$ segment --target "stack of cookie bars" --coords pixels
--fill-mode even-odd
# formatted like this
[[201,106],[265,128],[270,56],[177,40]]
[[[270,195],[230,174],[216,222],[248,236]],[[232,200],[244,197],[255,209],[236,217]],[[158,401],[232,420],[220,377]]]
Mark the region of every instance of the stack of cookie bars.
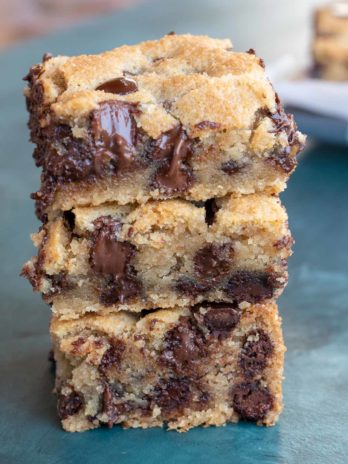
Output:
[[348,81],[348,1],[337,1],[317,9],[314,22],[315,36],[313,46],[313,54],[315,66],[314,70],[316,75],[324,79],[338,81]]
[[281,412],[284,345],[276,301],[287,282],[287,263],[292,243],[285,211],[278,198],[296,164],[296,156],[305,141],[290,115],[285,114],[264,70],[263,62],[252,52],[234,53],[230,41],[198,36],[169,34],[160,40],[125,46],[95,56],[64,57],[45,56],[42,63],[30,69],[26,94],[36,165],[42,169],[40,190],[34,194],[37,215],[44,225],[33,237],[39,253],[24,266],[23,273],[52,307],[51,334],[56,364],[56,388],[59,415],[65,430],[78,431],[120,423],[127,427],[166,426],[183,432],[197,425],[219,425],[244,419],[272,426]]

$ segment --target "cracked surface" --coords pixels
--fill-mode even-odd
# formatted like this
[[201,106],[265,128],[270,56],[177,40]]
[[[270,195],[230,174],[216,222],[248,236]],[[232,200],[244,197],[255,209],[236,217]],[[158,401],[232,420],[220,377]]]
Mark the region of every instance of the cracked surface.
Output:
[[110,427],[117,424],[127,427],[149,427],[166,425],[170,429],[185,431],[198,425],[220,425],[241,420],[250,420],[260,425],[273,425],[282,409],[282,380],[284,347],[276,304],[256,305],[243,312],[229,304],[205,303],[191,308],[176,308],[139,315],[121,312],[115,315],[104,316],[86,316],[74,321],[63,321],[53,318],[51,325],[51,333],[57,365],[56,376],[56,389],[59,416],[65,429],[72,432],[95,428],[105,424]]
[[232,51],[230,40],[217,40],[202,36],[168,35],[157,41],[146,42],[133,46],[125,46],[101,54],[68,58],[61,56],[50,58],[32,68],[27,78],[29,84],[25,92],[30,116],[31,139],[36,145],[34,157],[38,166],[42,167],[41,188],[34,196],[37,206],[37,215],[44,221],[58,210],[67,210],[80,205],[98,205],[108,201],[116,201],[122,204],[174,197],[200,201],[222,196],[232,192],[243,194],[263,191],[273,194],[283,191],[287,179],[296,166],[296,155],[303,145],[305,137],[298,132],[291,115],[286,115],[264,71],[263,63],[253,52],[239,53]]
[[61,318],[73,318],[87,312],[97,312],[108,313],[121,310],[139,311],[146,309],[191,305],[204,300],[233,302],[241,307],[278,297],[287,282],[287,260],[291,252],[292,239],[287,224],[287,216],[278,198],[257,194],[238,198],[228,196],[215,202],[215,213],[213,219],[205,213],[211,210],[211,205],[193,204],[184,200],[169,200],[134,206],[120,206],[109,204],[100,207],[74,208],[67,217],[63,215],[48,223],[33,238],[39,249],[38,255],[25,265],[23,272],[29,279],[35,290],[42,292],[46,300],[53,304],[53,312]]

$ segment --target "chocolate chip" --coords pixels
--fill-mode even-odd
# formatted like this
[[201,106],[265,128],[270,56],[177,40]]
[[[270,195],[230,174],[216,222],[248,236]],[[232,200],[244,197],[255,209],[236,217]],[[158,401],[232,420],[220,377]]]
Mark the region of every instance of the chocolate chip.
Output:
[[56,182],[62,179],[66,182],[80,180],[90,175],[93,169],[93,157],[90,145],[87,140],[79,138],[73,138],[72,132],[70,127],[64,124],[56,124],[52,123],[40,129],[40,132],[34,140],[38,145],[34,152],[34,158],[37,166],[43,166],[43,176],[42,180],[46,182]]
[[152,155],[154,160],[160,160],[161,162],[154,179],[152,187],[163,189],[169,194],[180,191],[184,191],[188,189],[191,184],[193,179],[192,170],[187,164],[187,162],[191,156],[192,152],[192,143],[180,125],[162,134],[156,141]]
[[99,150],[95,153],[94,160],[94,169],[96,174],[100,177],[109,175],[116,174],[118,169],[118,159],[116,155],[111,151],[103,150]]
[[245,336],[239,362],[239,364],[247,377],[252,377],[263,371],[267,364],[268,359],[272,354],[274,350],[273,344],[268,335],[261,328],[260,330],[251,332]]
[[[120,303],[122,304],[128,301],[137,296],[141,295],[143,291],[143,287],[141,282],[136,276],[132,275],[128,275],[120,279],[116,279],[112,277],[106,280],[105,284],[100,289],[100,303],[106,306],[110,306],[114,304]],[[129,270],[129,273],[134,272],[131,267]]]
[[92,250],[91,259],[93,269],[99,273],[115,276],[116,279],[124,277],[127,271],[127,265],[135,253],[134,247],[129,242],[120,242],[110,234],[110,229],[104,230],[101,230],[96,239]]
[[221,280],[229,271],[231,266],[231,261],[233,257],[233,248],[231,244],[224,244],[222,245],[212,244],[207,245],[196,253],[193,260],[194,264],[194,270],[199,279],[211,281]]
[[242,419],[253,421],[262,420],[271,409],[273,406],[273,397],[266,387],[261,386],[259,382],[243,382],[233,388],[232,395],[233,407],[237,413],[241,416]]
[[172,153],[176,142],[181,133],[182,130],[180,125],[178,125],[173,128],[161,134],[159,138],[155,140],[154,148],[152,155],[153,159],[158,160],[166,159],[172,156]]
[[181,277],[175,282],[175,287],[176,291],[188,297],[195,298],[201,294],[205,293],[209,291],[211,287],[206,283],[202,284],[190,278],[186,277]]
[[102,413],[106,414],[108,418],[108,426],[110,427],[120,421],[120,417],[131,410],[131,406],[130,402],[120,400],[123,395],[122,387],[118,384],[111,384],[106,382],[104,387],[102,399]]
[[213,224],[214,223],[216,214],[219,209],[215,199],[210,199],[205,201],[204,205],[205,209],[205,221],[209,226]]
[[280,168],[282,171],[288,174],[292,172],[295,168],[297,165],[297,160],[295,156],[290,156],[291,149],[290,147],[286,147],[280,152],[276,152],[268,157],[267,160],[268,161],[276,167]]
[[160,356],[161,362],[172,367],[179,373],[184,372],[188,369],[193,373],[193,368],[202,358],[206,357],[207,353],[202,333],[200,331],[195,323],[194,319],[187,316],[181,316],[177,325],[166,334],[164,342],[164,347]]
[[105,277],[105,281],[100,291],[100,300],[103,305],[111,305],[119,302],[123,303],[130,298],[139,295],[142,290],[142,284],[136,277],[134,268],[131,265],[131,261],[134,256],[136,251],[134,246],[126,241],[122,242],[117,240],[117,236],[121,228],[121,224],[110,216],[103,216],[94,221],[95,229],[92,240],[92,245],[90,257],[91,265],[95,272]]
[[258,303],[273,296],[275,285],[272,276],[267,273],[260,271],[238,271],[229,279],[224,290],[227,296],[238,303],[245,301],[253,304]]
[[214,122],[206,120],[205,120],[195,124],[195,128],[202,130],[209,129],[218,129],[222,126],[220,125],[222,124]]
[[97,150],[95,156],[95,166],[96,172],[100,175],[106,175],[109,166],[111,173],[132,169],[137,166],[136,151],[135,147],[137,127],[134,115],[137,111],[135,105],[130,103],[113,100],[101,103],[98,109],[92,112],[91,119],[91,129]]
[[162,379],[154,388],[153,395],[153,400],[157,406],[161,408],[163,416],[173,413],[178,413],[188,406],[191,398],[190,383],[189,379],[185,377],[178,378]]
[[[47,220],[46,209],[53,201],[57,188],[61,184],[110,175],[118,175],[123,172],[143,166],[146,160],[142,152],[142,145],[139,134],[143,131],[138,130],[134,116],[138,111],[135,104],[117,101],[104,102],[100,104],[99,108],[92,112],[90,118],[90,125],[87,135],[83,139],[74,137],[71,129],[68,125],[52,123],[42,127],[41,121],[44,104],[39,104],[39,99],[43,97],[43,91],[40,91],[40,95],[33,95],[39,92],[40,86],[32,72],[30,80],[35,82],[30,84],[31,88],[28,104],[31,114],[30,118],[31,140],[38,145],[34,152],[34,157],[37,165],[43,167],[41,182],[41,190],[32,196],[36,202],[36,213],[43,222]],[[136,146],[139,137],[140,143]],[[40,105],[41,111],[37,110]]]
[[67,181],[73,181],[80,180],[88,176],[92,172],[93,166],[93,160],[89,151],[87,151],[82,142],[72,139],[66,147],[66,151],[63,157],[55,148],[52,148],[46,152],[46,159],[44,163],[44,170],[57,178],[63,178]]
[[225,334],[229,332],[235,328],[239,322],[240,318],[240,310],[234,306],[227,303],[210,303],[209,302],[196,306],[206,308],[203,317],[203,322],[205,326],[209,329],[209,331],[215,334],[225,333]]
[[96,89],[102,91],[115,94],[124,95],[135,92],[138,90],[137,84],[134,80],[121,77],[111,80],[106,82],[98,86]]
[[61,393],[57,395],[57,405],[58,415],[61,420],[63,420],[79,412],[82,407],[84,403],[82,395],[76,391],[72,391],[71,393],[67,395],[61,394]]
[[125,349],[125,343],[120,340],[112,340],[111,345],[104,353],[100,361],[98,368],[101,373],[105,374],[106,371],[112,367],[119,364],[121,361],[122,356]]
[[280,104],[279,98],[277,95],[277,105],[278,107],[276,112],[270,115],[273,122],[275,128],[274,133],[286,132],[288,135],[291,140],[296,129],[295,123],[292,115],[285,113],[283,109]]
[[299,141],[296,123],[292,115],[285,113],[280,103],[278,95],[276,94],[277,111],[269,116],[273,122],[274,128],[273,132],[277,134],[284,131],[287,136],[289,145],[278,152],[276,151],[267,158],[273,165],[282,169],[285,173],[289,173],[293,171],[297,164],[297,160],[293,152],[292,148],[297,146],[296,154],[303,149],[303,144]]
[[237,173],[241,171],[245,166],[245,164],[243,164],[243,165],[233,160],[229,160],[229,161],[222,163],[221,168],[222,171],[229,175],[232,175]]

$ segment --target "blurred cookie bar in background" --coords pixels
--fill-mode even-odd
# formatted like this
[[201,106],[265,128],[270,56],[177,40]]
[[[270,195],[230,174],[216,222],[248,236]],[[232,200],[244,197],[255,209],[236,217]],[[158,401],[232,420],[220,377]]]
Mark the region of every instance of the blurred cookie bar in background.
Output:
[[329,80],[343,81],[348,80],[348,1],[335,2],[324,7],[319,8],[315,13],[315,19],[314,24],[315,30],[315,34],[313,46],[313,54],[315,66],[315,73],[318,77]]

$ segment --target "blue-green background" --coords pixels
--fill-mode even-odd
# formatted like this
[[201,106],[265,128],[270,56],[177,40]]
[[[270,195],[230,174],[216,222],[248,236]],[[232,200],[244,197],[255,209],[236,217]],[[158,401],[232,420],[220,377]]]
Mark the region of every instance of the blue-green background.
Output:
[[277,426],[263,429],[246,423],[219,428],[197,429],[184,434],[159,430],[140,430],[102,429],[82,434],[69,434],[62,431],[56,419],[54,398],[51,394],[53,378],[47,362],[49,310],[18,275],[22,264],[33,253],[28,234],[38,229],[29,193],[37,189],[39,175],[31,158],[32,147],[27,141],[28,137],[21,80],[31,64],[39,61],[44,52],[73,54],[85,52],[97,52],[122,44],[159,36],[173,29],[177,32],[206,33],[220,37],[232,36],[237,48],[243,50],[253,47],[270,61],[286,50],[303,55],[302,42],[307,36],[302,5],[310,3],[297,0],[290,2],[248,0],[242,1],[177,0],[173,2],[148,3],[121,13],[92,21],[83,26],[19,46],[0,55],[0,195],[1,209],[0,252],[1,260],[0,291],[0,464],[151,463],[239,463],[348,463],[348,208],[348,148],[310,143],[282,198],[288,209],[292,231],[296,240],[295,253],[290,262],[290,278],[288,287],[280,301],[286,343],[288,347],[284,386],[285,410]]

